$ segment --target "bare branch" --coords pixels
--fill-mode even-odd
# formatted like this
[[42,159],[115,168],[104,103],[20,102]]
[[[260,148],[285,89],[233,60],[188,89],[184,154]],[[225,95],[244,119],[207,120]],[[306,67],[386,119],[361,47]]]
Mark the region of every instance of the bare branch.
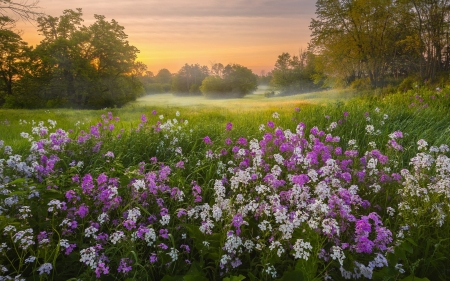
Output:
[[38,6],[39,0],[31,0],[33,1],[23,0],[16,1],[10,0],[0,0],[0,16],[5,17],[3,16],[8,16],[8,13],[18,16],[22,19],[31,22],[29,21],[35,20],[37,17],[45,15],[37,10],[41,8]]

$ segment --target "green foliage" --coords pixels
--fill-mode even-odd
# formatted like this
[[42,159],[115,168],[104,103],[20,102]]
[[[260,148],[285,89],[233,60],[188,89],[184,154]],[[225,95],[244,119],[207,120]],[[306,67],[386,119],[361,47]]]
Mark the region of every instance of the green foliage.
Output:
[[[39,31],[45,37],[35,49],[27,53],[26,59],[15,58],[15,65],[20,66],[16,61],[20,60],[25,70],[18,74],[16,85],[5,101],[7,107],[23,107],[27,108],[48,107],[65,107],[88,108],[119,107],[134,99],[143,92],[142,82],[132,73],[141,66],[134,64],[138,50],[129,44],[123,27],[114,20],[106,21],[104,16],[94,15],[96,21],[88,27],[80,25],[83,21],[81,8],[74,10],[65,10],[60,17],[45,16],[39,17],[37,21]],[[19,51],[25,47],[21,45],[13,48]]]
[[361,78],[354,80],[350,85],[350,86],[352,89],[361,90],[368,90],[372,89],[372,85],[369,78]]
[[222,76],[216,75],[207,77],[203,81],[200,89],[204,96],[208,98],[240,98],[256,90],[257,86],[257,78],[255,74],[253,74],[251,70],[243,66],[236,64],[231,65],[229,64],[219,72]]
[[318,75],[315,69],[315,55],[310,52],[301,52],[299,56],[292,56],[288,53],[282,53],[278,58],[275,65],[275,69],[271,73],[272,77],[270,83],[280,90],[282,95],[284,95],[309,92],[318,89],[321,84],[320,82],[314,83],[313,77]]
[[173,76],[172,81],[172,92],[176,95],[186,96],[200,95],[201,93],[199,88],[202,82],[209,74],[209,70],[207,66],[201,66],[198,64],[192,65],[185,64],[178,72],[178,73]]
[[27,45],[27,43],[23,41],[20,35],[10,29],[14,26],[14,21],[7,17],[0,17],[0,106],[5,103],[6,99],[9,99],[13,94],[13,90],[17,85],[16,81],[18,76],[20,76],[24,74],[26,70],[26,66],[28,58],[28,54],[31,49]]

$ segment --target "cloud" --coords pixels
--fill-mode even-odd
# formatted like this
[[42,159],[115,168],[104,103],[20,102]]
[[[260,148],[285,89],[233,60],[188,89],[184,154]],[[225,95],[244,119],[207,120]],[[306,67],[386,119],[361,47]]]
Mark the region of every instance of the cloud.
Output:
[[[313,15],[315,10],[315,1],[307,0],[230,0],[226,1],[220,0],[167,0],[163,1],[159,0],[126,0],[92,1],[82,0],[69,3],[72,9],[79,7],[83,8],[84,11],[95,14],[101,14],[107,17],[115,17],[119,18],[128,17],[142,18],[143,17],[293,17],[309,15]],[[61,1],[41,0],[41,6],[46,11],[60,13],[63,11],[55,11],[56,8],[69,4]],[[47,4],[54,3],[51,5]]]

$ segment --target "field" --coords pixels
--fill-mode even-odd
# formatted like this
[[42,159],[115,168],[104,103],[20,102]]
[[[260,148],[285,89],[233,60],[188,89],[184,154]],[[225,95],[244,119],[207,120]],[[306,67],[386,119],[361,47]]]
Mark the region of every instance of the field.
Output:
[[423,89],[388,95],[360,95],[347,91],[328,91],[285,97],[264,98],[264,89],[241,100],[206,100],[200,97],[182,98],[165,94],[146,96],[123,108],[86,111],[61,109],[41,110],[0,110],[0,184],[0,255],[2,280],[329,280],[358,279],[393,280],[449,280],[450,248],[450,161],[448,157],[450,140],[450,88],[442,91]]

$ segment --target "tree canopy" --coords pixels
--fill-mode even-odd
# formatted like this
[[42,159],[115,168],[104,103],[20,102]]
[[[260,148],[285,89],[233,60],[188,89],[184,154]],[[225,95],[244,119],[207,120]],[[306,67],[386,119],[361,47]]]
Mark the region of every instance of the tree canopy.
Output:
[[449,32],[450,0],[431,0],[427,1],[409,0],[317,0],[316,5],[316,18],[311,21],[310,28],[312,32],[312,38],[309,49],[318,56],[316,66],[326,84],[331,85],[341,82],[348,85],[359,79],[368,79],[373,87],[384,86],[388,80],[418,74],[424,79],[434,79],[440,71],[449,71]]
[[208,98],[240,98],[256,90],[257,86],[257,76],[249,69],[238,64],[229,64],[225,67],[221,64],[217,64],[213,67],[215,75],[210,76],[204,79],[200,88],[201,92]]
[[209,76],[209,70],[207,66],[201,66],[198,64],[192,64],[190,65],[186,63],[173,77],[172,82],[172,90],[175,95],[185,95],[189,96],[196,95],[201,95],[200,89],[199,89],[202,82],[205,78]]
[[[7,94],[6,100],[7,106],[16,107],[36,107],[67,106],[79,108],[99,108],[121,106],[134,99],[143,92],[142,84],[136,74],[142,75],[141,71],[142,65],[135,61],[139,50],[128,42],[124,27],[114,20],[108,21],[101,15],[95,15],[95,22],[89,26],[82,25],[82,9],[73,10],[65,10],[60,17],[44,16],[37,18],[38,31],[45,37],[33,50],[26,49],[24,44],[13,48],[17,50],[24,50],[14,55],[17,56],[27,50],[28,58],[19,58],[23,65],[20,73],[16,74],[16,85]],[[2,36],[2,42],[8,42]],[[21,41],[16,38],[17,44]]]

